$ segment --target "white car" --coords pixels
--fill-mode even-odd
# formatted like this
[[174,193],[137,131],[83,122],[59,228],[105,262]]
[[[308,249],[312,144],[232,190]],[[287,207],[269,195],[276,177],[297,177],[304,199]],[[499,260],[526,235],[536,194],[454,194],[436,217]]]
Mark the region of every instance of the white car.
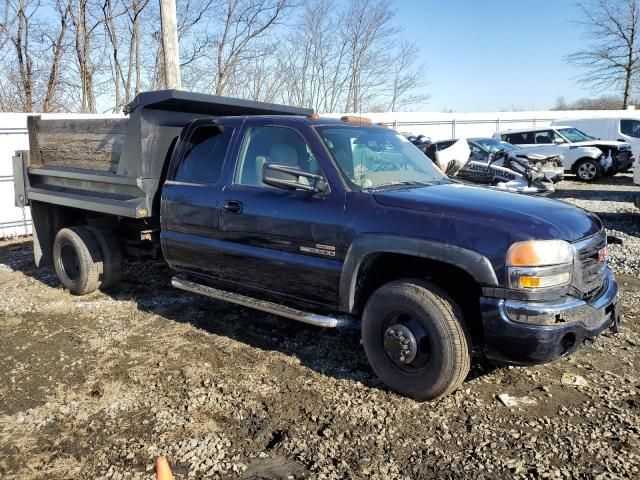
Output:
[[640,118],[618,117],[595,117],[593,118],[577,118],[558,120],[552,122],[552,126],[563,125],[569,125],[576,128],[590,136],[598,139],[607,140],[613,140],[631,144],[632,152],[636,155],[640,155]]
[[525,148],[534,148],[537,153],[550,154],[561,154],[563,158],[563,166],[566,172],[575,173],[579,179],[585,181],[593,181],[604,175],[611,175],[631,169],[634,161],[630,144],[622,142],[598,140],[585,134],[576,128],[565,126],[553,126],[549,127],[515,129],[495,133],[494,137]]

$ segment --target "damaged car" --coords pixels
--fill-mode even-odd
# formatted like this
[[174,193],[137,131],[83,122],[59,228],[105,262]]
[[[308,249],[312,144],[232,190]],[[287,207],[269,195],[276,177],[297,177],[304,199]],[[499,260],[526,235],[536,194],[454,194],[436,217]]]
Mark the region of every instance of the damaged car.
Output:
[[611,176],[631,169],[635,161],[629,144],[624,142],[599,140],[592,137],[573,127],[563,126],[554,126],[550,127],[515,129],[495,133],[493,137],[524,148],[535,148],[536,153],[562,154],[564,170],[577,176],[579,180],[589,182],[594,181],[603,176]]
[[[548,158],[540,155],[534,155],[535,163],[524,157],[518,158],[514,152],[520,149],[501,146],[499,141],[492,139],[460,139],[439,141],[420,148],[446,175],[460,181],[486,185],[498,189],[517,193],[540,194],[547,194],[555,191],[554,182],[561,178],[562,170],[558,165],[561,160],[552,157]],[[487,140],[485,147],[481,150],[476,145],[482,140]],[[542,166],[548,166],[544,171]]]
[[[493,138],[466,138],[470,149],[470,160],[476,162],[487,164],[496,163],[501,157],[510,158],[516,158],[527,165],[535,168],[539,171],[543,172],[546,179],[556,183],[562,180],[564,175],[563,160],[563,156],[559,154],[548,154],[538,153],[532,149],[524,149],[510,143]],[[435,142],[436,150],[442,150],[452,145],[459,140],[447,140]]]

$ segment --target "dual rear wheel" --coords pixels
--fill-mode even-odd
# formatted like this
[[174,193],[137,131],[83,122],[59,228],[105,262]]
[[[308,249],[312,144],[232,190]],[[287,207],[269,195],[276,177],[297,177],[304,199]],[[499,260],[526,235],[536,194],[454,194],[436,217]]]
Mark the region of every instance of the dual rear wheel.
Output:
[[122,266],[122,255],[120,246],[116,236],[112,232],[94,227],[76,226],[62,229],[57,232],[53,245],[53,260],[55,272],[62,285],[75,295],[82,295],[90,293],[100,288],[106,289],[115,285],[120,281]]

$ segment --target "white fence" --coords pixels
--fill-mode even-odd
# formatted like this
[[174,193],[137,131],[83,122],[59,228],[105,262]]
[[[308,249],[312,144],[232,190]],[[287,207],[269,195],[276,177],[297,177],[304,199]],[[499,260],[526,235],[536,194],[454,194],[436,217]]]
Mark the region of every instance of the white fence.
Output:
[[[422,112],[399,112],[362,114],[377,122],[383,122],[398,131],[426,135],[435,140],[466,137],[492,136],[495,131],[534,126],[546,126],[556,119],[561,119],[592,117],[622,116],[640,118],[640,111],[530,111],[528,112],[452,113]],[[0,113],[0,239],[9,236],[30,234],[31,230],[31,221],[28,209],[16,208],[14,204],[12,165],[12,157],[15,150],[28,149],[28,139],[26,127],[27,114],[7,113]],[[118,118],[115,115],[45,114],[44,118]],[[327,116],[339,117],[341,113]]]
[[[361,114],[377,123],[381,122],[400,132],[426,135],[433,140],[442,140],[466,137],[484,137],[491,136],[498,131],[519,128],[549,126],[554,120],[561,119],[599,117],[614,117],[618,116],[640,119],[640,111],[630,110],[610,111],[546,111],[500,112],[453,113],[423,112],[394,112]],[[342,114],[335,114],[330,116],[338,117]]]
[[28,141],[26,125],[26,115],[5,113],[0,115],[0,239],[7,236],[24,235],[31,233],[31,221],[28,209],[14,207],[14,199],[12,159],[14,150],[28,149]]

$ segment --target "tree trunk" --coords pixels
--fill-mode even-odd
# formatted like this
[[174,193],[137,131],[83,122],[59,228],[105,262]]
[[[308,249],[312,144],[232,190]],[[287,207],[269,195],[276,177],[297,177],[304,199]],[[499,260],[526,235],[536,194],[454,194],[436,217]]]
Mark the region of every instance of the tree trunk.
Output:
[[49,76],[45,98],[43,104],[42,111],[47,112],[51,111],[53,102],[58,85],[58,79],[60,64],[64,47],[63,43],[67,27],[70,7],[70,2],[64,8],[59,9],[60,19],[60,30],[54,46],[54,53]]

